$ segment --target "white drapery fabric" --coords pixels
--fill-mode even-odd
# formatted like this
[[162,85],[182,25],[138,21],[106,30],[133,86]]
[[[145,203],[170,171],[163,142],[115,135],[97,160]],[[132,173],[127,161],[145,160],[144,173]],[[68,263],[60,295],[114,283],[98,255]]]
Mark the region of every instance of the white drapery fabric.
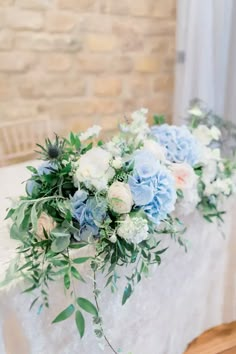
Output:
[[235,33],[236,27],[236,2],[232,0],[178,0],[177,13],[177,42],[176,40],[177,51],[175,99],[174,119],[176,123],[180,123],[182,120],[190,101],[194,98],[199,98],[206,102],[216,113],[236,122],[234,114],[236,104],[234,99],[236,91],[236,37]]

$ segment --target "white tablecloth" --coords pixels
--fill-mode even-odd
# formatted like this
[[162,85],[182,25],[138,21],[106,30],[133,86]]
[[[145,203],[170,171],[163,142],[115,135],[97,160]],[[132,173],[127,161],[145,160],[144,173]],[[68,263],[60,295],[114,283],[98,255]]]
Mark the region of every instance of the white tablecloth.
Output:
[[[197,213],[187,218],[186,222],[189,226],[186,236],[190,243],[188,254],[171,240],[164,240],[162,244],[170,244],[170,249],[164,254],[161,266],[154,269],[150,278],[144,280],[138,285],[134,294],[124,307],[121,306],[121,298],[125,282],[121,280],[118,292],[114,296],[107,288],[103,293],[101,300],[101,306],[107,335],[116,349],[122,349],[121,353],[144,354],[182,354],[189,342],[206,330],[219,324],[236,320],[236,236],[234,231],[236,224],[236,201],[232,199],[227,204],[228,211],[223,228],[226,238],[224,239],[216,225],[208,224]],[[50,292],[51,296],[50,309],[38,315],[36,311],[28,312],[31,296],[19,294],[24,285],[20,282],[14,284],[9,288],[0,290],[0,354],[89,354],[112,353],[107,346],[102,350],[93,334],[92,326],[88,317],[86,334],[82,342],[79,338],[72,319],[66,322],[55,325],[50,324],[55,315],[69,304],[69,299],[64,296],[61,283],[53,284]],[[30,174],[23,168],[25,164],[0,169],[0,178],[1,198],[0,217],[2,218],[9,203],[5,198],[9,196],[15,197],[24,191],[24,186],[20,184]],[[9,239],[6,223],[1,222],[0,235],[0,279],[2,279],[6,264],[14,255],[15,242]],[[83,285],[79,283],[78,290],[81,296],[90,294],[91,284]],[[100,287],[104,285],[102,278],[98,278]],[[81,272],[86,276],[87,271],[85,265]]]

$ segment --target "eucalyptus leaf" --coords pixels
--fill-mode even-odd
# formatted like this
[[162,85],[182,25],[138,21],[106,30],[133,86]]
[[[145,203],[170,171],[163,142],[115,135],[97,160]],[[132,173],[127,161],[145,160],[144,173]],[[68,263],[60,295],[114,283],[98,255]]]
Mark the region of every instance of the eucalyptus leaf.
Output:
[[55,241],[52,242],[51,249],[52,251],[56,253],[59,253],[63,251],[69,246],[70,242],[70,236],[65,236],[67,237],[59,237],[53,240]]
[[37,210],[36,208],[37,204],[35,203],[32,208],[31,211],[30,218],[31,216],[31,221],[33,228],[34,232],[35,231],[37,230],[38,220]]
[[95,306],[88,300],[84,298],[79,297],[78,299],[77,297],[77,304],[85,311],[97,317],[98,316],[98,312]]
[[128,284],[125,289],[123,295],[122,300],[122,304],[123,306],[131,295],[132,293],[132,288],[130,284]]
[[71,268],[71,272],[74,278],[76,278],[76,279],[81,281],[85,283],[86,283],[86,282],[77,269],[73,266]]
[[73,263],[80,264],[84,263],[90,259],[92,258],[90,257],[78,257],[80,258],[73,259]]
[[57,316],[52,322],[53,323],[55,323],[63,321],[67,319],[74,313],[75,309],[74,305],[72,304],[70,305]]
[[81,338],[83,337],[85,329],[85,321],[82,313],[78,310],[77,310],[75,314],[75,319],[77,328],[79,332]]

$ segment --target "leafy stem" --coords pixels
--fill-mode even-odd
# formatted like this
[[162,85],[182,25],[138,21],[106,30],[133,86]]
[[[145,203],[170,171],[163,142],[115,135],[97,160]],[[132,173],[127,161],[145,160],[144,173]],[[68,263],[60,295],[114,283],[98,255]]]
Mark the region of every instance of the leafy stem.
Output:
[[[97,287],[96,270],[94,270],[93,273],[93,290],[94,298],[98,314],[101,319],[100,311],[100,307],[98,301],[98,295],[99,291]],[[100,321],[99,324],[99,328],[105,341],[113,353],[118,354],[118,353],[114,348],[108,339],[104,332],[103,326],[102,325],[102,321]]]

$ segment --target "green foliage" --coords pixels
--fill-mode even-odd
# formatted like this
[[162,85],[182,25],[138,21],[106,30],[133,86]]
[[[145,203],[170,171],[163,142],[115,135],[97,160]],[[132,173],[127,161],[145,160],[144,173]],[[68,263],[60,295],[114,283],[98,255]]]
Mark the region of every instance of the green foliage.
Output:
[[55,323],[63,321],[67,319],[74,313],[75,309],[74,305],[72,304],[70,304],[67,308],[60,313],[59,314],[53,321],[52,323]]
[[154,118],[154,124],[157,125],[161,125],[165,123],[165,117],[162,115],[154,115],[153,120]]

